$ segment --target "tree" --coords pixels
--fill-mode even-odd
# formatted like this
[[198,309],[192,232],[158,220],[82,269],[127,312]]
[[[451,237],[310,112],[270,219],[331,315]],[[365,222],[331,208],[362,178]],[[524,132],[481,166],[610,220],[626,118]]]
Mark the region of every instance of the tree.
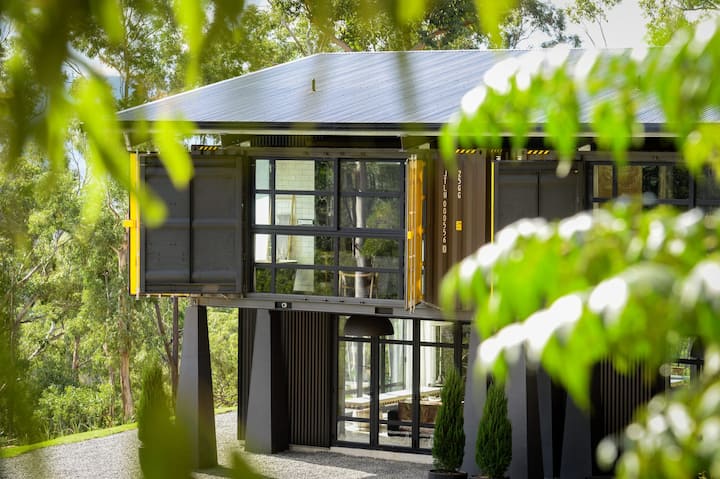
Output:
[[[587,406],[592,365],[607,357],[619,371],[628,371],[633,361],[640,361],[649,372],[668,361],[683,338],[699,338],[706,347],[706,370],[686,393],[653,399],[627,432],[617,472],[620,477],[688,477],[699,473],[720,474],[720,451],[704,447],[720,414],[713,396],[720,386],[717,373],[720,362],[720,298],[719,215],[694,210],[683,214],[660,208],[644,212],[641,205],[618,204],[608,210],[597,210],[554,223],[524,219],[499,233],[494,244],[487,245],[453,269],[444,286],[445,307],[453,307],[456,293],[466,306],[477,308],[477,325],[483,340],[478,353],[482,367],[501,377],[508,372],[507,358],[522,350],[533,365],[539,363],[572,394],[578,403]],[[590,115],[599,147],[613,152],[617,161],[623,162],[633,134],[640,130],[634,119],[642,101],[654,101],[662,110],[687,168],[695,174],[710,169],[716,178],[720,163],[717,123],[707,123],[706,109],[719,107],[719,86],[705,80],[720,70],[720,30],[715,22],[700,24],[695,31],[680,30],[666,48],[639,52],[585,53],[581,60],[571,62],[567,52],[529,53],[526,58],[513,59],[497,67],[498,76],[465,95],[462,113],[446,127],[442,148],[450,159],[457,143],[465,145],[478,141],[494,144],[499,131],[514,131],[513,146],[521,147],[539,111],[546,117],[545,131],[563,159],[572,157],[580,130],[580,98],[594,105]],[[598,454],[609,464],[615,459],[619,446],[606,441]],[[560,163],[558,174],[568,173],[568,163]],[[614,96],[600,98],[610,87]]]
[[492,383],[488,389],[486,402],[483,409],[483,413],[478,430],[476,446],[476,462],[480,469],[490,477],[494,479],[502,479],[511,463],[512,455],[512,429],[507,410],[507,399],[504,392],[503,386]]
[[439,471],[450,472],[457,471],[462,464],[464,453],[465,437],[463,425],[463,407],[464,385],[462,375],[454,368],[450,368],[445,378],[445,382],[441,392],[441,406],[436,417],[432,451],[435,466]]
[[[520,0],[502,23],[498,23],[500,32],[496,38],[482,30],[478,15],[477,3],[472,0],[435,0],[430,2],[416,20],[403,22],[394,8],[393,2],[378,0],[367,0],[361,3],[338,0],[327,2],[317,2],[310,0],[275,0],[270,3],[281,15],[289,31],[293,32],[311,26],[315,32],[315,39],[312,43],[313,49],[306,48],[307,42],[296,40],[307,36],[292,34],[304,54],[335,49],[346,51],[365,51],[423,49],[447,49],[478,48],[493,45],[508,48],[516,48],[534,33],[541,32],[547,37],[546,45],[567,42],[577,45],[579,41],[576,37],[565,35],[565,17],[563,11],[539,0]],[[484,13],[489,21],[493,17],[486,7]]]
[[[179,64],[182,60],[182,34],[173,15],[172,4],[168,1],[152,2],[148,3],[142,0],[121,0],[118,4],[122,29],[122,40],[117,42],[100,18],[92,18],[87,22],[76,24],[71,39],[72,47],[117,72],[120,78],[120,87],[117,91],[117,106],[122,109],[155,99],[181,86],[182,81],[179,77]],[[75,68],[83,75],[82,64]]]
[[[607,21],[607,11],[619,4],[621,0],[575,0],[575,2],[568,7],[566,11],[570,20],[576,23],[581,24],[589,23],[594,24],[599,28],[602,39],[602,47],[608,46],[603,24]],[[584,31],[589,40],[594,47],[598,46],[586,27],[585,26]]]
[[720,8],[720,3],[713,0],[641,0],[640,5],[647,20],[647,37],[650,44],[659,46],[667,44],[677,31],[689,26],[696,25],[700,22],[709,18],[717,16]]

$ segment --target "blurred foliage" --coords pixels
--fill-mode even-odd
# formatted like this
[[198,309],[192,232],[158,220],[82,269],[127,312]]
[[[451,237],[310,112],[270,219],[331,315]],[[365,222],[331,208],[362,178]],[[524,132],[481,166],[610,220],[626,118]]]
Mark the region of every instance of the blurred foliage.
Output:
[[647,21],[647,39],[649,44],[661,46],[667,44],[676,32],[689,26],[693,26],[710,18],[716,18],[720,12],[720,3],[714,0],[640,0],[639,4]]
[[[712,352],[720,347],[720,254],[720,214],[695,210],[680,214],[666,207],[645,211],[641,204],[622,202],[553,223],[538,219],[521,220],[503,229],[491,243],[455,267],[444,283],[445,306],[451,309],[457,296],[467,308],[475,308],[478,328],[483,339],[478,354],[480,369],[505,378],[509,363],[525,355],[531,364],[540,364],[584,406],[589,407],[589,384],[594,364],[607,358],[619,372],[627,372],[639,360],[649,377],[656,376],[688,338],[696,338]],[[465,96],[459,114],[446,126],[441,144],[446,158],[452,161],[455,145],[498,145],[503,132],[511,132],[513,148],[522,148],[539,121],[562,157],[557,174],[565,176],[577,149],[578,138],[590,134],[600,149],[610,150],[619,164],[627,161],[629,147],[639,147],[644,127],[635,121],[641,109],[657,108],[665,118],[664,129],[674,141],[690,173],[697,175],[709,168],[716,176],[720,166],[717,124],[712,123],[720,105],[718,83],[707,80],[720,71],[720,30],[714,20],[690,29],[679,29],[664,49],[585,52],[578,59],[565,49],[530,53],[498,63],[483,79],[483,83]],[[656,398],[640,411],[619,445],[608,439],[598,452],[606,465],[611,465],[621,450],[618,477],[689,477],[704,473],[720,476],[720,450],[707,446],[719,436],[720,415],[716,409],[720,381],[717,374],[717,353],[708,354],[705,370],[689,389]]]
[[158,364],[151,364],[143,371],[142,386],[142,394],[138,409],[138,438],[141,443],[139,454],[140,464],[144,477],[148,479],[177,478],[181,479],[192,477],[191,472],[192,466],[190,460],[192,456],[186,436],[179,425],[171,418],[170,398],[165,388],[166,382],[163,377],[162,370]]
[[720,33],[715,22],[701,24],[696,30],[681,30],[665,48],[605,51],[589,50],[579,55],[571,55],[569,49],[560,47],[544,51],[534,51],[499,62],[484,76],[483,83],[464,96],[460,113],[444,128],[441,147],[448,159],[458,142],[462,146],[477,144],[498,145],[501,133],[510,132],[514,148],[522,148],[530,132],[541,122],[551,144],[558,150],[563,161],[558,172],[564,176],[575,153],[579,137],[590,132],[595,133],[598,148],[611,151],[618,161],[625,162],[627,149],[635,145],[633,139],[643,137],[643,126],[635,121],[642,108],[657,107],[665,117],[664,130],[671,133],[691,172],[697,174],[705,164],[714,168],[718,167],[717,126],[707,122],[720,103],[720,84],[708,80],[720,67]]

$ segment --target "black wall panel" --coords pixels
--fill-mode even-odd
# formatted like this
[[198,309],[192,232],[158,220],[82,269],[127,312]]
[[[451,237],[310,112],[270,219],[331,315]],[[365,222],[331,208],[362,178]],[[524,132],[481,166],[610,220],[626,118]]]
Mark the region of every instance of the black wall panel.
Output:
[[333,359],[333,342],[332,329],[334,317],[327,313],[305,312],[282,312],[281,334],[282,348],[285,356],[286,374],[288,381],[288,400],[290,435],[290,443],[294,444],[325,447],[330,447],[333,397],[332,391]]
[[238,423],[237,434],[238,439],[245,439],[245,427],[247,423],[248,403],[252,365],[256,318],[256,310],[239,308],[238,311],[238,400],[237,419]]
[[244,160],[239,157],[194,156],[193,160],[195,175],[185,190],[175,190],[163,166],[156,155],[140,155],[141,176],[166,204],[168,213],[165,221],[159,228],[141,228],[140,288],[143,293],[231,293],[242,292],[242,242],[244,181]]

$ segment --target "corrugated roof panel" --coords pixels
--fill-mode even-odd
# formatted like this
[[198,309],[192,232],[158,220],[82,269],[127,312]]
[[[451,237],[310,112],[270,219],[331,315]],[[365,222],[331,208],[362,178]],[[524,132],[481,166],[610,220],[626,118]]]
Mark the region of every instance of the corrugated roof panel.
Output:
[[[341,129],[344,125],[397,125],[418,124],[436,128],[458,110],[463,95],[482,82],[483,75],[499,61],[526,53],[522,51],[493,51],[466,50],[462,51],[433,51],[334,53],[318,54],[206,86],[120,112],[119,119],[123,122],[142,120],[155,121],[182,117],[211,130],[214,125],[259,125],[286,128],[292,125],[333,125]],[[638,114],[638,122],[648,125],[665,123],[662,112],[655,102],[643,102]],[[582,103],[582,122],[589,123],[591,105],[599,99],[595,98]],[[578,60],[583,50],[571,50],[570,62]],[[720,117],[717,111],[708,111],[708,121],[717,121]],[[606,95],[611,98],[613,94],[610,90]]]

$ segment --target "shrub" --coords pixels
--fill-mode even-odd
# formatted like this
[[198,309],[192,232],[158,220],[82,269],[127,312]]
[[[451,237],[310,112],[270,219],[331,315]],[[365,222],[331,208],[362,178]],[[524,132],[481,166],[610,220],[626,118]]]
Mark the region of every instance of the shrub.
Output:
[[142,392],[137,411],[138,427],[138,437],[142,444],[140,451],[140,464],[144,477],[149,479],[160,478],[191,478],[191,465],[189,461],[189,452],[182,433],[171,418],[170,399],[166,391],[161,368],[155,364],[143,371]]
[[464,453],[465,437],[463,426],[463,406],[464,386],[462,378],[453,367],[447,375],[441,393],[442,404],[438,412],[435,425],[432,453],[434,460],[435,467],[440,470],[447,471],[455,471],[461,466]]
[[35,413],[38,424],[42,424],[46,437],[49,438],[113,426],[112,414],[111,410],[113,390],[109,384],[102,384],[95,386],[67,386],[63,387],[52,385],[43,391],[39,399]]
[[507,400],[503,387],[492,384],[488,390],[487,399],[483,411],[483,415],[479,425],[476,447],[476,463],[484,473],[494,479],[499,479],[503,477],[510,464],[512,456],[512,448],[511,425],[507,413]]

